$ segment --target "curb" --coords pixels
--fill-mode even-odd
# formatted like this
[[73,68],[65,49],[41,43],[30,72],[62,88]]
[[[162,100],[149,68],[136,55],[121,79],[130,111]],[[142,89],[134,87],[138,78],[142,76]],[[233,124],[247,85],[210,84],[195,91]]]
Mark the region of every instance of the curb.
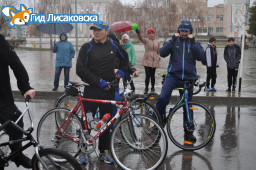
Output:
[[[223,105],[229,103],[240,105],[251,105],[256,103],[256,97],[244,97],[234,96],[236,97],[228,96],[227,97],[221,96],[194,96],[192,101],[196,101],[204,103],[211,103]],[[49,99],[53,100],[57,100],[63,93],[64,92],[57,92],[59,91],[54,92],[50,91],[37,91],[36,94],[36,99],[42,99],[49,100]],[[23,96],[21,95],[20,91],[13,91],[13,93],[15,100],[24,100]],[[174,103],[179,99],[179,96],[177,95],[173,95],[171,99],[171,102]]]

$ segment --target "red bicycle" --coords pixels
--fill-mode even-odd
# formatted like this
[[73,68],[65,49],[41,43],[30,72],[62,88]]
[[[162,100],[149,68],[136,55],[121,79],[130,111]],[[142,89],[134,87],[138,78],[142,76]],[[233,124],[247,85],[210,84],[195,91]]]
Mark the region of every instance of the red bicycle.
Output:
[[[131,113],[129,103],[127,100],[122,101],[106,100],[82,98],[81,94],[78,94],[78,101],[74,108],[71,111],[65,108],[55,108],[50,110],[44,114],[39,123],[37,130],[37,139],[41,146],[58,148],[66,151],[75,157],[81,152],[88,154],[94,152],[98,155],[96,151],[96,141],[116,120],[120,120],[116,125],[111,135],[110,148],[112,155],[117,165],[124,169],[157,169],[164,160],[167,152],[168,146],[166,134],[159,124],[151,117],[144,115]],[[118,113],[98,130],[94,129],[91,121],[90,123],[84,110],[83,102],[89,102],[93,102],[111,104],[116,105],[119,109]],[[93,136],[91,135],[93,131],[97,133]]]

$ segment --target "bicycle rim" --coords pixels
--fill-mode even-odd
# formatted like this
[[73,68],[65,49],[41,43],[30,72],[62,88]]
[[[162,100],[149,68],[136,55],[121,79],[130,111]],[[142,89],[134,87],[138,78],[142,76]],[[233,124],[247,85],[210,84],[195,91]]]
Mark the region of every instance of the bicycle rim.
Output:
[[73,96],[65,94],[63,94],[56,103],[55,107],[65,108],[70,109],[74,108],[74,107],[77,103],[78,102],[78,98],[77,96]]
[[[205,146],[210,142],[214,135],[216,127],[215,119],[207,107],[201,104],[194,102],[188,102],[190,113],[192,110],[193,114],[193,130],[189,131],[189,132],[185,130],[188,125],[184,126],[184,124],[183,107],[185,107],[185,103],[179,106],[175,109],[168,115],[167,122],[167,131],[170,138],[173,143],[180,148],[186,150],[196,150],[201,148]],[[196,141],[192,140],[190,136],[191,134],[192,133],[196,139]],[[185,131],[187,132],[185,135]]]
[[[160,127],[158,123],[148,116],[142,115],[132,115],[132,119],[129,117],[125,118],[119,122],[112,133],[111,142],[111,149],[112,155],[115,161],[121,168],[126,169],[156,169],[164,161],[167,151],[168,147],[166,134],[165,134],[164,130]],[[148,129],[148,124],[151,124],[152,129]],[[133,126],[133,128],[130,127],[129,124]],[[136,123],[133,119],[136,119]]]
[[[62,108],[56,108],[58,109],[53,109],[47,112],[41,119],[38,125],[37,132],[37,139],[41,146],[45,148],[57,148],[67,152],[73,156],[75,157],[79,154],[80,150],[80,146],[79,143],[74,141],[70,139],[66,139],[62,137],[63,133],[59,133],[62,135],[57,137],[56,133],[58,129],[63,122],[67,117],[68,116],[70,111],[66,109]],[[74,113],[70,118],[66,120],[66,122],[61,130],[61,132],[63,132],[64,127],[65,129],[65,134],[71,136],[75,138],[80,138],[81,134],[81,127],[82,127],[79,119]]]
[[[46,148],[48,149],[43,149],[39,151],[39,154],[40,158],[47,167],[48,169],[55,170],[55,169],[57,170],[61,169],[62,170],[82,170],[81,166],[80,165],[75,158],[70,155],[67,153],[60,150],[51,148]],[[42,164],[39,160],[35,154],[32,159],[32,164],[33,170],[38,170],[45,169]],[[55,162],[56,158],[59,159],[65,160],[66,161],[61,163],[59,162]]]

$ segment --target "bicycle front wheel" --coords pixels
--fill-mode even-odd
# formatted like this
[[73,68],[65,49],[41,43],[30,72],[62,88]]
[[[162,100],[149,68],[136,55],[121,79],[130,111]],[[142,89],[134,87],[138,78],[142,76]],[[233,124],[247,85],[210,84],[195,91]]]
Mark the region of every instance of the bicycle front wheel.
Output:
[[[69,118],[67,118],[70,112],[70,110],[63,108],[54,108],[56,109],[52,109],[45,113],[39,122],[37,130],[37,139],[41,146],[47,148],[57,148],[63,150],[67,152],[71,155],[75,157],[79,154],[80,150],[80,143],[72,139],[80,138],[81,136],[82,130],[82,126],[80,120],[77,116],[76,114],[72,114]],[[63,125],[61,129],[60,130],[58,136],[56,133],[59,128],[62,124]]]
[[[82,170],[82,169],[80,165],[76,159],[67,153],[58,149],[51,148],[47,148],[39,151],[39,153],[40,161],[36,155],[33,156],[32,161],[32,169],[35,170],[41,170],[46,169],[57,170],[61,169],[62,170]],[[57,160],[65,160],[65,161],[61,163],[57,161],[56,160],[57,157]],[[44,167],[43,164],[46,165],[47,168]]]
[[143,115],[139,115],[135,114],[137,115],[132,115],[125,118],[120,121],[116,126],[112,133],[111,140],[111,149],[112,155],[115,161],[121,168],[126,169],[156,169],[165,159],[168,147],[167,139],[166,135],[164,131],[157,122],[152,119],[151,117]]
[[189,110],[192,114],[191,116],[193,129],[189,130],[186,128],[188,127],[186,119],[187,119],[186,111],[184,111],[185,105],[185,103],[181,104],[170,113],[167,118],[167,131],[170,138],[173,143],[180,148],[186,150],[196,150],[201,148],[205,146],[210,142],[214,135],[216,127],[215,119],[214,117],[207,107],[201,104],[194,102],[188,102]]

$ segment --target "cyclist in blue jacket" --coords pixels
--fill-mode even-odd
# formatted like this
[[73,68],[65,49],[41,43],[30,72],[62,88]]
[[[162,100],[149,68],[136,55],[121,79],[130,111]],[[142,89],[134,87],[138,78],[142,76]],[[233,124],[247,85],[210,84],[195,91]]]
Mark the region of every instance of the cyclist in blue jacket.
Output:
[[[181,87],[184,87],[184,81],[197,77],[196,66],[196,60],[201,61],[205,61],[204,50],[200,43],[191,35],[193,33],[193,29],[190,21],[183,20],[178,28],[178,33],[173,35],[172,39],[165,43],[160,49],[160,57],[166,57],[170,55],[168,70],[168,74],[164,82],[159,99],[156,105],[156,107],[159,112],[163,117],[163,123],[165,124],[166,120],[165,119],[165,113],[166,107],[169,103],[173,89]],[[189,132],[184,129],[186,137],[192,140],[197,141],[193,134],[193,132]],[[192,88],[189,89],[188,101],[192,101]],[[182,95],[183,91],[180,91],[180,95]]]

